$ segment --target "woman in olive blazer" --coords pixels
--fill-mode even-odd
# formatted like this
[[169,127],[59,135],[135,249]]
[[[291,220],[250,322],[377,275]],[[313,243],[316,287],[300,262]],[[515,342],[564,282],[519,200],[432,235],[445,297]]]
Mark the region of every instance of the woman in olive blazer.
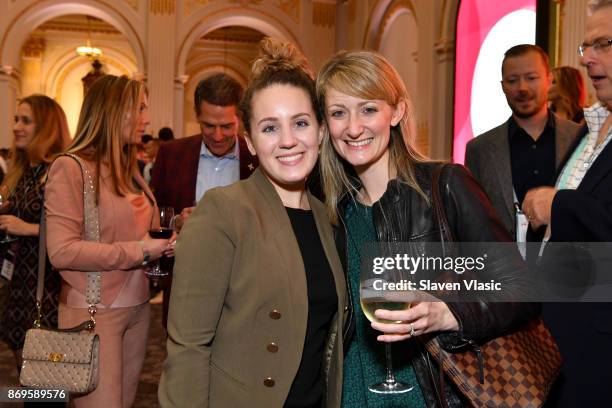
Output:
[[[333,238],[333,231],[322,204],[306,190],[305,180],[315,164],[320,140],[320,115],[314,105],[314,82],[293,59],[295,50],[287,44],[277,47],[278,41],[264,40],[265,65],[254,63],[254,74],[241,107],[245,128],[250,130],[247,142],[252,153],[257,154],[261,165],[249,179],[207,192],[181,231],[176,249],[176,259],[168,319],[168,356],[159,386],[159,398],[162,407],[259,407],[266,408],[303,406],[304,399],[312,399],[308,407],[339,407],[342,386],[342,331],[346,301],[346,283]],[[295,213],[310,217],[308,243],[295,222]],[[313,268],[311,260],[304,256],[304,246],[320,248],[314,253],[325,267]],[[314,317],[324,306],[324,323],[320,322],[315,341],[311,335]],[[282,55],[270,55],[275,50]]]

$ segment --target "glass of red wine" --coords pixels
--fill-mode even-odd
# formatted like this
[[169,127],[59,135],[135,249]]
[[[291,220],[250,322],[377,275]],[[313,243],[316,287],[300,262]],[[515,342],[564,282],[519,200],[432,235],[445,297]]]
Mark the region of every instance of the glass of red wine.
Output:
[[[171,207],[159,207],[160,221],[160,225],[158,228],[154,228],[149,231],[150,236],[155,239],[170,239],[173,233],[173,227],[174,209]],[[162,255],[158,261],[151,268],[144,273],[150,278],[158,278],[167,276],[169,273],[169,264],[171,261],[167,256]]]

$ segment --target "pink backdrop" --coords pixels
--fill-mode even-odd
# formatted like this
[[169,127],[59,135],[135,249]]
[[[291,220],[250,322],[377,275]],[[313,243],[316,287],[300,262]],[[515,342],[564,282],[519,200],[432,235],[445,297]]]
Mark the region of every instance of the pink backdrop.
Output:
[[480,49],[487,35],[497,22],[510,13],[521,9],[536,10],[536,0],[505,0],[501,1],[481,0],[461,0],[458,14],[456,39],[455,99],[453,161],[459,163],[464,163],[465,146],[474,136],[471,122],[470,113],[472,87],[474,72]]

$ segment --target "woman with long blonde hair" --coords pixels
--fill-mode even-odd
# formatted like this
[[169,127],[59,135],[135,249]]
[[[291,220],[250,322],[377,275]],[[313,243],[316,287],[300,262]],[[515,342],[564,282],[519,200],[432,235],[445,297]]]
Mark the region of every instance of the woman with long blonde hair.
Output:
[[582,75],[578,69],[568,66],[560,66],[552,69],[553,81],[548,94],[549,105],[550,109],[558,115],[566,119],[580,124],[584,123],[584,114],[583,110],[586,100],[586,92],[584,82]]
[[[320,162],[321,173],[328,215],[338,226],[338,251],[343,259],[355,314],[347,331],[342,405],[346,407],[426,407],[442,406],[463,407],[463,398],[447,377],[442,380],[436,365],[419,342],[407,340],[426,334],[436,337],[443,347],[449,349],[496,336],[527,321],[534,313],[533,305],[484,302],[473,303],[415,302],[406,310],[374,310],[377,321],[370,324],[360,309],[360,269],[364,245],[372,243],[421,242],[423,250],[410,256],[428,256],[431,247],[423,243],[441,241],[439,221],[432,210],[432,190],[438,188],[453,236],[459,241],[472,242],[510,241],[482,189],[461,165],[448,165],[442,168],[438,185],[432,185],[433,172],[440,171],[441,163],[428,160],[413,147],[412,141],[416,133],[415,118],[410,97],[398,73],[384,57],[372,51],[341,52],[323,65],[317,77],[317,94],[326,122]],[[510,262],[499,262],[487,272],[493,279],[512,282],[511,273],[520,257],[517,252]],[[371,386],[385,377],[385,362],[396,371],[397,382],[389,369],[384,385]],[[392,355],[376,342],[399,342]]]
[[[107,75],[94,82],[85,97],[79,118],[76,135],[67,152],[77,157],[60,156],[50,168],[45,197],[45,207],[47,214],[47,244],[50,261],[61,274],[62,282],[59,310],[59,328],[74,327],[89,318],[86,290],[88,272],[100,272],[100,301],[97,305],[95,332],[100,336],[100,376],[97,388],[90,394],[73,399],[76,407],[130,407],[134,401],[140,372],[144,360],[150,315],[148,282],[143,269],[148,261],[158,259],[164,252],[171,253],[169,240],[151,238],[147,231],[159,225],[159,216],[154,197],[136,167],[135,148],[149,122],[147,91],[143,83],[123,77]],[[84,237],[84,184],[88,179],[83,172],[88,172],[93,178],[99,221],[99,242],[86,241]]]
[[[2,319],[2,338],[14,352],[18,370],[21,366],[21,351],[24,343],[26,330],[30,329],[36,317],[36,288],[38,265],[39,229],[44,187],[48,167],[54,157],[66,147],[70,140],[66,118],[62,108],[52,99],[43,95],[35,94],[19,100],[14,120],[13,130],[14,138],[11,153],[12,160],[3,184],[0,188],[4,210],[0,218],[0,230],[15,238],[14,244],[5,244],[3,251],[5,255],[4,265],[13,264],[13,270],[9,285],[9,298]],[[57,311],[60,282],[58,276],[51,273],[51,266],[47,263],[42,319],[42,324],[47,327],[57,327]],[[14,257],[7,256],[9,252],[14,253]]]

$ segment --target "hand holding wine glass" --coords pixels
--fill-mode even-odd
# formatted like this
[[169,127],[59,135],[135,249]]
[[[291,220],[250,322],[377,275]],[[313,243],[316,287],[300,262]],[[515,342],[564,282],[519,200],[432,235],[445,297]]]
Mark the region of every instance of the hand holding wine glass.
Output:
[[[405,310],[410,308],[410,302],[406,302],[395,299],[389,298],[390,291],[380,290],[380,284],[383,282],[400,282],[402,276],[398,276],[397,271],[388,271],[382,275],[374,272],[372,269],[364,268],[360,276],[360,298],[362,310],[367,318],[372,322],[399,324],[401,321],[386,320],[379,318],[375,312],[380,309],[391,310]],[[398,394],[411,391],[414,387],[411,385],[396,381],[392,366],[392,355],[390,343],[385,343],[386,371],[386,376],[385,381],[367,387],[372,392],[382,394]]]
[[[399,311],[382,307],[375,314],[377,320],[372,322],[372,327],[377,330],[381,331],[381,335],[378,336],[378,340],[384,342],[393,342],[406,340],[414,336],[434,332],[446,332],[458,330],[459,325],[457,320],[448,307],[446,303],[439,301],[421,301],[411,302],[411,308]],[[433,298],[433,296],[420,296],[424,298]],[[393,321],[393,324],[386,323]],[[404,299],[408,296],[402,296]]]
[[[160,225],[158,228],[154,228],[149,231],[149,235],[154,239],[160,239],[169,240],[172,236],[174,232],[172,224],[174,216],[174,209],[171,207],[159,207],[160,221]],[[162,254],[158,261],[151,269],[146,271],[146,275],[150,278],[158,278],[168,276],[170,267],[168,256]]]

